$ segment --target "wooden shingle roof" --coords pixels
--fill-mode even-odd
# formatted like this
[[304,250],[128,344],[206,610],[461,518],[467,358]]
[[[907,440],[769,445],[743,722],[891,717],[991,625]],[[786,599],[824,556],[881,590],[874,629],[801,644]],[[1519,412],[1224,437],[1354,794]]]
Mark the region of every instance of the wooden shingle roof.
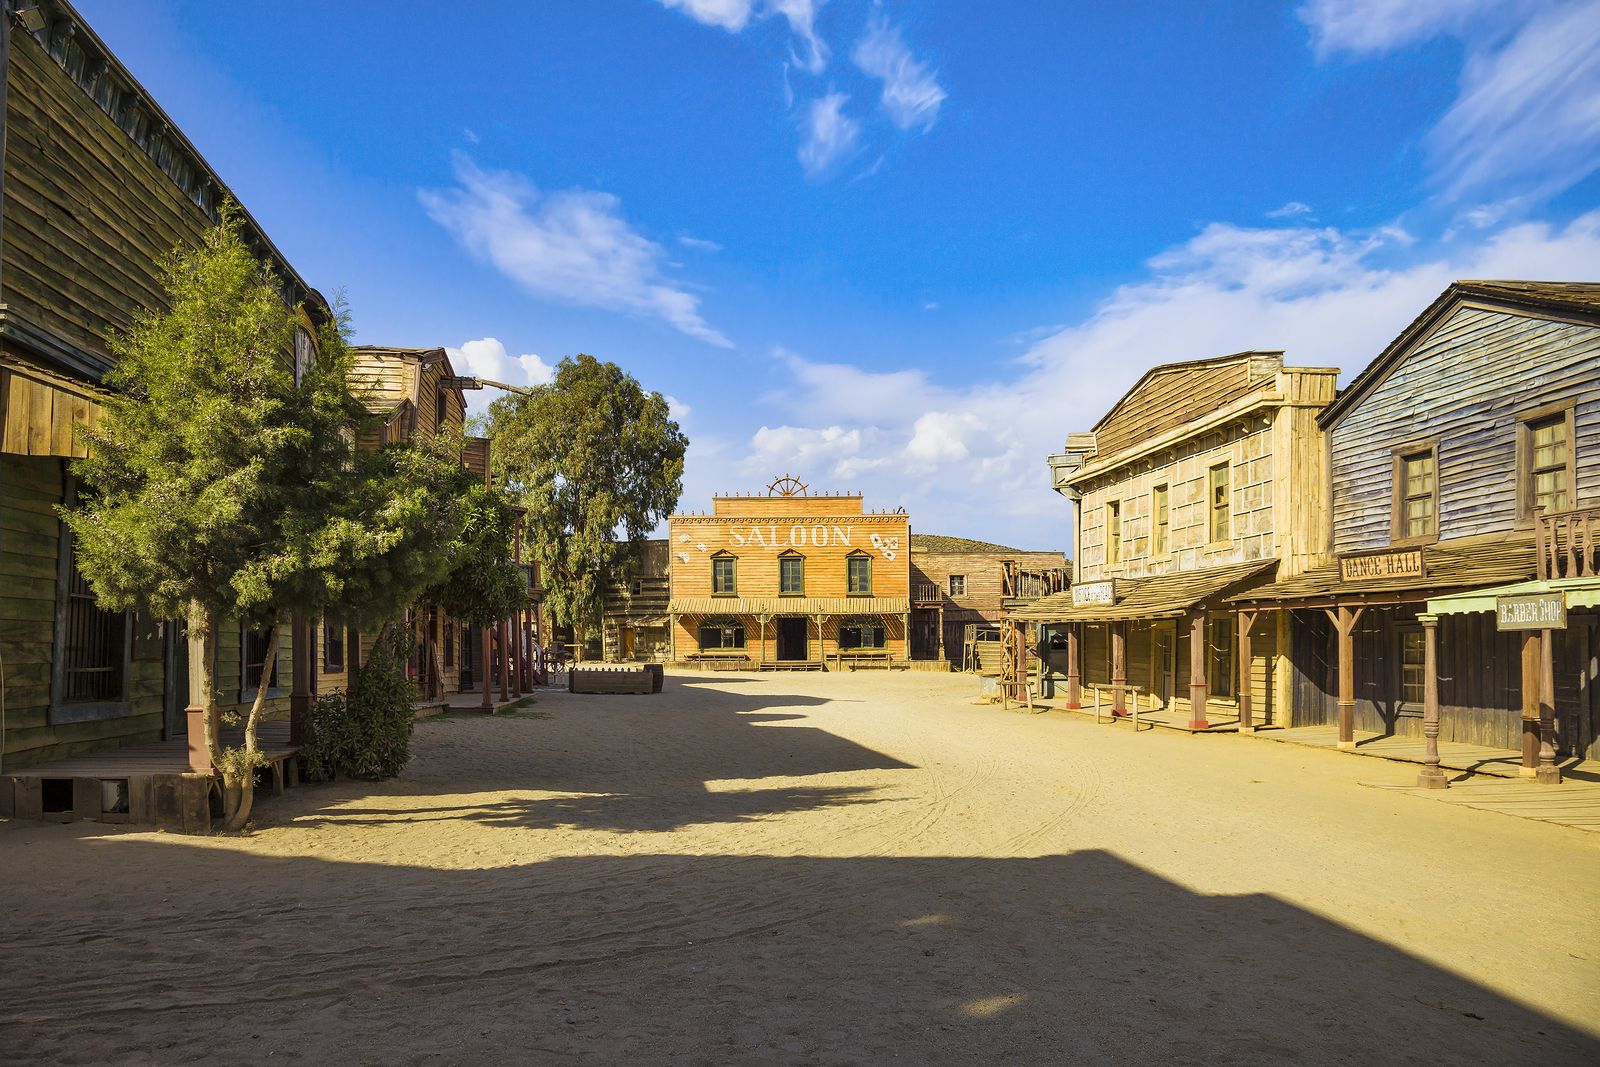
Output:
[[1121,598],[1115,604],[1074,606],[1071,589],[1045,597],[1010,613],[1009,618],[1021,621],[1050,622],[1085,621],[1119,621],[1176,617],[1193,608],[1263,580],[1277,564],[1277,560],[1259,560],[1229,566],[1183,571],[1125,583],[1118,581]]

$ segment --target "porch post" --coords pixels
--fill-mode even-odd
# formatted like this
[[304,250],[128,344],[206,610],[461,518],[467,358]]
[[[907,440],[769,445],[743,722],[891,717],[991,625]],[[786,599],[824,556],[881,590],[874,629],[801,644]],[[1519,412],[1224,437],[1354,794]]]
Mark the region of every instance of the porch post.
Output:
[[1068,655],[1067,678],[1067,708],[1073,710],[1081,709],[1081,681],[1080,652],[1079,648],[1081,623],[1069,623],[1067,627],[1067,649]]
[[1545,629],[1540,632],[1541,657],[1539,718],[1540,736],[1539,761],[1536,778],[1540,784],[1551,785],[1560,784],[1562,780],[1560,771],[1556,764],[1555,727],[1555,694],[1553,660],[1553,630]]
[[1191,710],[1188,728],[1192,730],[1210,729],[1207,714],[1208,690],[1206,672],[1206,613],[1204,609],[1192,609],[1189,614],[1190,636],[1190,658],[1191,676],[1189,685]]
[[1523,631],[1521,663],[1522,695],[1522,748],[1521,777],[1536,777],[1539,763],[1539,727],[1541,676],[1542,670],[1540,645],[1541,633],[1537,631]]
[[1340,605],[1337,610],[1336,626],[1338,633],[1338,666],[1339,682],[1338,701],[1339,735],[1337,747],[1341,749],[1353,749],[1355,745],[1353,733],[1355,698],[1353,631],[1358,616],[1348,605]]
[[509,661],[510,682],[513,696],[520,698],[523,694],[520,647],[519,621],[517,617],[521,612],[514,612],[513,616],[502,624],[507,637],[507,653]]
[[1423,730],[1426,741],[1425,767],[1418,775],[1419,787],[1440,789],[1449,787],[1449,783],[1439,764],[1438,739],[1440,728],[1440,711],[1438,695],[1437,646],[1438,615],[1423,612],[1417,616],[1423,628],[1424,638],[1424,701]]
[[492,661],[492,651],[491,646],[493,630],[485,626],[481,633],[482,641],[481,660],[482,664],[480,708],[493,711],[493,698],[492,694],[493,680],[491,671]]
[[757,616],[759,624],[759,638],[760,656],[763,663],[767,661],[766,646],[768,615],[762,614]]
[[498,676],[501,702],[507,702],[510,698],[508,687],[509,662],[509,654],[508,625],[506,620],[502,619],[497,626],[500,654]]
[[1113,622],[1111,626],[1112,668],[1111,684],[1112,688],[1112,714],[1114,718],[1125,717],[1127,713],[1125,703],[1126,672],[1125,651],[1125,622]]
[[677,617],[675,613],[669,612],[668,618],[669,634],[669,641],[668,656],[669,662],[676,662],[677,658],[676,653],[676,627]]
[[[819,614],[814,617],[817,629],[817,660],[822,663],[824,671],[826,669],[825,653],[823,642],[823,628],[822,615]],[[810,658],[808,649],[808,659]]]
[[314,630],[304,613],[295,613],[291,620],[292,650],[292,687],[290,701],[290,744],[301,745],[306,744],[311,704],[311,684],[313,665],[313,638]]
[[1239,672],[1238,685],[1239,733],[1250,734],[1255,730],[1252,711],[1252,696],[1251,691],[1252,669],[1251,636],[1257,613],[1240,610],[1237,615]]

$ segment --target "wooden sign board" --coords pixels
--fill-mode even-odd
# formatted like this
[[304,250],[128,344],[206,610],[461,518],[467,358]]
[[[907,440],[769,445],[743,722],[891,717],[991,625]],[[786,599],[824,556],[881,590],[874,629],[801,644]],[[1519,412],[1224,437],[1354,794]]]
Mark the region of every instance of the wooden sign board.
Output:
[[1567,612],[1564,593],[1554,592],[1508,596],[1500,596],[1496,598],[1497,629],[1501,631],[1519,631],[1567,628]]
[[1397,578],[1423,577],[1425,573],[1422,549],[1408,549],[1398,551],[1342,557],[1340,561],[1341,580],[1345,582]]
[[1077,584],[1072,587],[1072,600],[1075,607],[1095,605],[1112,605],[1117,600],[1115,579],[1098,582]]

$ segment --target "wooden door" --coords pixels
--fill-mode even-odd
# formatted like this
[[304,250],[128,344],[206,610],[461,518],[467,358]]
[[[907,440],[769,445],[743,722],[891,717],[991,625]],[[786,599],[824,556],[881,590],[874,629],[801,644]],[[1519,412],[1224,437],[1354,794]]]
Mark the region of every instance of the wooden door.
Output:
[[630,626],[624,626],[619,629],[620,649],[620,655],[623,660],[630,660],[634,658],[635,650],[635,629]]
[[1152,628],[1152,683],[1155,694],[1164,708],[1170,708],[1172,704],[1175,659],[1174,655],[1176,631],[1175,624],[1157,623]]
[[777,628],[777,660],[787,662],[799,662],[807,660],[809,620],[803,617],[784,617],[776,620]]

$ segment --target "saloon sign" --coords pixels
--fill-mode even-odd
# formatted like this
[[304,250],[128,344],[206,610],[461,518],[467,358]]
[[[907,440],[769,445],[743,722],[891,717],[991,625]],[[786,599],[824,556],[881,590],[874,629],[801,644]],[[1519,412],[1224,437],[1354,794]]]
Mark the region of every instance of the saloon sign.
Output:
[[[770,524],[731,528],[728,541],[735,547],[759,547],[768,549],[854,547],[855,532],[852,527],[833,524]],[[900,550],[900,538],[896,536],[887,537],[873,532],[868,539],[871,548],[888,560],[895,560]]]

